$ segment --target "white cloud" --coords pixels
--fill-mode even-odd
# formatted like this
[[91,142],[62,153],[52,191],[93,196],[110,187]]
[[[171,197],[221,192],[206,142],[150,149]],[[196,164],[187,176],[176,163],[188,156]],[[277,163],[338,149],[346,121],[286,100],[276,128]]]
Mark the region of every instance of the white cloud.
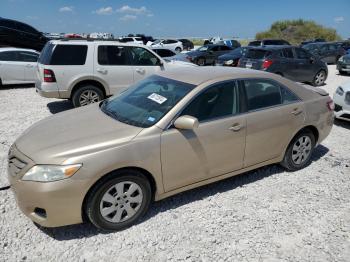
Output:
[[61,7],[59,10],[59,12],[74,12],[74,7],[72,6],[63,6],[65,7]]
[[98,14],[99,15],[111,15],[113,12],[113,8],[109,6],[110,7],[102,7],[99,9],[93,12],[94,13]]
[[334,20],[335,23],[341,23],[345,21],[343,20],[345,20],[343,16],[338,16],[340,17],[335,17]]
[[125,15],[120,18],[119,19],[119,20],[124,21],[130,21],[138,19],[137,18],[137,16],[136,15],[132,15],[126,14],[128,15]]
[[141,14],[145,14],[149,13],[149,10],[144,6],[143,6],[139,8],[133,8],[127,5],[122,6],[121,8],[117,9],[117,12],[122,13],[137,14],[137,15]]

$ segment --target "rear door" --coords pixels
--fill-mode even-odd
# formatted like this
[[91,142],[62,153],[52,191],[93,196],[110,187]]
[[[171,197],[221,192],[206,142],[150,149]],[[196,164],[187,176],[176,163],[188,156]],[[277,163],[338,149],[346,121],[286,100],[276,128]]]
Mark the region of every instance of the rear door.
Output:
[[311,54],[310,54],[302,48],[300,48],[296,47],[295,49],[294,47],[295,54],[296,60],[295,58],[296,63],[296,67],[294,73],[295,80],[302,82],[306,81],[310,81],[316,73],[314,67],[314,60],[311,59]]
[[110,89],[111,94],[115,94],[120,92],[126,89],[134,83],[134,76],[133,67],[131,64],[130,47],[126,46],[110,45],[106,44],[99,45],[95,51],[97,58],[97,63],[94,67],[94,74],[98,77],[104,80],[108,85]]
[[285,48],[283,49],[281,49],[279,54],[280,58],[280,73],[282,73],[284,77],[297,81],[298,81],[299,77],[296,71],[297,66],[297,62],[294,58],[293,48]]
[[148,50],[142,47],[130,47],[130,62],[132,66],[134,82],[140,81],[146,77],[151,75],[161,70],[160,59]]
[[246,117],[247,125],[246,145],[245,154],[244,167],[250,166],[270,160],[280,156],[284,153],[284,149],[288,145],[296,131],[302,127],[304,120],[304,109],[302,101],[286,87],[274,81],[266,79],[248,79],[241,82],[244,86],[246,94],[247,108],[247,113]]
[[19,59],[19,52],[17,51],[3,51],[5,52],[0,52],[0,77],[2,81],[3,84],[12,84],[21,83],[24,81],[25,77],[25,63],[21,62]]
[[19,54],[19,60],[25,63],[25,67],[24,80],[30,82],[35,82],[35,81],[37,78],[36,74],[37,66],[37,62],[39,55],[38,53],[26,51],[20,51]]

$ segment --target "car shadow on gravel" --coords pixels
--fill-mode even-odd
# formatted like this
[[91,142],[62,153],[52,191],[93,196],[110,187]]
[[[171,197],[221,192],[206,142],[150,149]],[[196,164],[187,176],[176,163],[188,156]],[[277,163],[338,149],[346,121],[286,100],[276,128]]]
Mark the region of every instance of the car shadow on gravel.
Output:
[[4,85],[0,86],[0,91],[2,90],[17,89],[29,88],[33,88],[36,86],[33,84],[18,84],[14,85]]
[[[263,179],[272,175],[276,175],[286,171],[280,165],[275,164],[273,165],[267,166],[248,172],[220,181],[194,189],[184,192],[152,204],[148,212],[136,225],[140,224],[150,219],[158,214],[197,201],[243,186]],[[97,229],[89,223],[82,223],[84,224],[73,225],[55,228],[45,228],[35,224],[40,230],[49,236],[59,241],[87,238],[100,234],[107,234],[118,233],[116,232],[108,232]],[[322,145],[319,145],[313,153],[311,161],[314,162],[323,157],[330,150]]]
[[335,125],[341,127],[346,128],[350,130],[350,121],[341,120],[339,119],[335,119],[334,122]]
[[64,111],[69,110],[74,108],[73,104],[68,100],[64,100],[60,101],[56,101],[48,103],[47,106],[50,112],[53,114],[59,113]]

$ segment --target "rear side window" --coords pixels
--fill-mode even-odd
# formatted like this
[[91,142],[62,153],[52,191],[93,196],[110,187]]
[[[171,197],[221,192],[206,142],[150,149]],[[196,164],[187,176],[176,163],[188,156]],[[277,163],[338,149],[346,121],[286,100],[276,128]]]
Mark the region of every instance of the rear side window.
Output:
[[290,59],[294,58],[293,52],[292,49],[289,48],[281,50],[280,55],[282,57],[286,58],[290,58]]
[[268,57],[270,54],[271,56],[271,51],[259,49],[249,49],[246,54],[245,56],[246,58],[257,59],[262,59]]
[[222,117],[234,115],[239,112],[238,99],[237,89],[234,82],[225,82],[210,87],[202,93],[195,98],[184,110],[181,115],[189,115],[197,118],[200,122]]
[[20,61],[29,62],[37,62],[38,58],[39,55],[35,53],[31,52],[23,51],[24,52],[19,52],[19,59]]
[[248,111],[258,110],[259,109],[266,108],[282,104],[282,99],[279,85],[278,85],[267,80],[251,79],[253,80],[244,80],[245,89],[247,97],[247,103]]
[[113,45],[107,46],[108,45],[102,46],[102,45],[98,47],[98,64],[103,65],[127,65],[129,64],[129,60],[128,55],[129,54],[128,47],[117,46]]
[[307,52],[301,48],[296,48],[295,50],[297,58],[300,59],[309,59],[310,57],[311,56],[307,53],[309,52]]
[[145,66],[155,66],[159,64],[159,61],[157,57],[153,54],[144,48],[140,47],[131,47],[130,50],[131,59],[131,63],[132,65]]
[[56,46],[53,50],[51,58],[49,62],[50,65],[84,65],[86,60],[87,52],[88,47],[85,45],[56,45]]
[[280,85],[281,91],[282,100],[283,104],[288,104],[293,102],[301,100],[296,96],[296,95],[287,88],[282,86],[281,86]]

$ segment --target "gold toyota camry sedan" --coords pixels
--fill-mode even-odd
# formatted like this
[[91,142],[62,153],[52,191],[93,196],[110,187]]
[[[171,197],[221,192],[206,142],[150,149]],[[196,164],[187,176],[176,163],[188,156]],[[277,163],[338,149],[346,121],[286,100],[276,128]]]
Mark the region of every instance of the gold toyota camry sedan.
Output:
[[144,215],[153,200],[157,201],[178,193],[270,164],[277,163],[292,171],[308,166],[314,148],[330,133],[333,123],[333,103],[327,93],[321,89],[302,86],[277,75],[253,70],[216,67],[186,67],[164,72],[149,77],[137,83],[124,92],[100,103],[54,115],[37,123],[23,133],[12,146],[9,152],[9,179],[19,207],[33,221],[45,227],[55,227],[82,222],[85,217],[98,228],[109,230],[120,230],[133,224]]

